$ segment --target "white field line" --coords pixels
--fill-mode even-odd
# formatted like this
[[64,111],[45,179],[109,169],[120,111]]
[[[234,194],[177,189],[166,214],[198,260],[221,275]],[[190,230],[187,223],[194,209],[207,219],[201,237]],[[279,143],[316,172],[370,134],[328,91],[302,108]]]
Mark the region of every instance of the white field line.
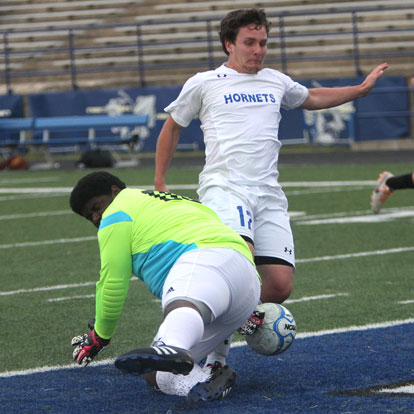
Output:
[[394,220],[394,219],[414,216],[414,209],[412,208],[402,210],[389,212],[384,212],[380,214],[358,215],[351,215],[339,218],[329,218],[310,220],[306,217],[300,219],[295,221],[295,225],[310,225],[333,224],[339,224],[362,223],[375,223]]
[[407,304],[413,304],[414,302],[414,300],[406,300],[404,301],[400,301],[396,303],[399,304],[404,305]]
[[4,249],[22,247],[35,247],[45,245],[57,244],[74,243],[95,240],[98,238],[95,236],[87,236],[89,237],[84,237],[65,239],[59,239],[42,241],[32,242],[26,242],[0,245],[0,249]]
[[[289,182],[281,183],[282,187],[303,187],[307,188],[336,187],[363,186],[372,186],[376,184],[376,181],[312,181],[308,182]],[[0,188],[0,193],[7,194],[41,193],[70,192],[74,187],[41,187],[25,188]],[[175,184],[167,186],[172,190],[179,189],[197,189],[199,184]],[[152,189],[154,187],[152,186],[136,186],[130,188]]]
[[[362,210],[364,211],[342,212],[332,213],[326,214],[308,215],[303,211],[288,211],[291,221],[300,224],[306,224],[312,220],[320,219],[322,223],[335,218],[349,218],[351,213],[353,218],[357,216],[372,216],[372,210]],[[48,211],[32,213],[25,213],[6,215],[0,215],[0,220],[24,219],[27,218],[43,217],[59,215],[73,214],[72,210],[58,210],[56,211]],[[406,207],[383,209],[381,215],[374,215],[377,217],[388,216],[391,212],[391,216],[395,215],[392,213],[397,213],[395,216],[399,216],[399,212],[410,210],[414,213],[414,209],[411,207]]]
[[293,182],[289,182],[281,183],[281,187],[331,187],[354,186],[375,186],[377,182],[372,180],[370,181],[365,180],[363,181],[323,181]]
[[[55,216],[59,215],[74,214],[72,210],[58,210],[54,211],[48,211],[33,213],[23,213],[7,215],[0,215],[0,220],[6,220],[21,219],[41,217]],[[292,218],[302,217],[306,216],[306,213],[302,211],[290,211],[288,215]],[[330,215],[326,217],[331,217]]]
[[297,216],[291,217],[291,220],[295,222],[297,221],[301,221],[317,219],[333,218],[340,217],[347,217],[351,214],[355,216],[365,215],[368,214],[372,214],[371,210],[362,210],[358,211],[354,211],[350,212],[351,211],[339,212],[335,213],[319,214],[301,216]]
[[[22,289],[11,291],[6,291],[0,292],[0,296],[6,296],[27,293],[34,293],[38,292],[58,290],[71,289],[75,288],[91,286],[96,285],[97,281],[89,281],[87,282],[78,283],[72,284],[58,285],[42,287],[26,289]],[[138,281],[138,278],[134,277],[131,277],[130,282]]]
[[[320,219],[325,219],[345,217],[349,217],[352,215],[353,217],[358,216],[372,215],[372,210],[368,209],[367,210],[353,211],[349,211],[333,213],[323,214],[308,215],[302,216],[296,215],[290,216],[292,221],[302,221]],[[409,210],[413,210],[413,206],[408,206],[406,207],[385,208],[381,210],[381,215],[384,213],[391,213]]]
[[313,188],[301,190],[289,190],[285,191],[286,196],[291,197],[291,196],[306,195],[315,194],[332,193],[336,192],[355,191],[367,191],[366,187],[360,186],[348,187],[350,186],[342,186],[344,187],[328,188],[330,187]]
[[94,282],[88,282],[73,284],[58,285],[52,286],[41,287],[28,289],[21,289],[12,291],[8,291],[0,292],[0,296],[6,296],[27,293],[33,293],[47,291],[59,290],[66,289],[76,288],[89,286],[96,285],[96,281]]
[[[281,183],[283,188],[295,187],[304,188],[314,188],[316,189],[296,190],[290,191],[286,193],[289,196],[312,194],[317,194],[329,192],[333,192],[361,190],[365,190],[367,186],[372,187],[377,183],[374,181],[320,181],[316,182],[291,182]],[[0,194],[10,194],[6,196],[0,197],[0,201],[4,201],[42,197],[58,197],[63,196],[72,191],[72,187],[54,187],[44,188],[36,187],[34,188],[0,188]],[[194,190],[198,188],[198,184],[177,184],[168,186],[171,191],[180,190]],[[130,188],[152,189],[154,186],[136,186]]]
[[0,188],[0,194],[34,194],[55,193],[68,193],[73,189],[70,187],[35,187],[31,188]]
[[349,254],[345,254],[332,256],[326,256],[318,257],[303,259],[297,259],[295,263],[307,263],[311,262],[324,261],[344,259],[377,255],[390,254],[414,251],[414,247],[404,247],[400,248],[395,248],[383,250],[370,251],[366,252],[362,252]]
[[[73,187],[59,187],[41,188],[37,187],[35,188],[0,188],[0,194],[9,194],[9,195],[0,197],[0,201],[4,201],[33,198],[66,196],[72,191]],[[184,184],[180,185],[172,185],[168,188],[173,191],[176,190],[191,190],[199,188],[197,184]],[[133,187],[130,188],[153,189],[153,186],[145,186]]]
[[[0,188],[0,194],[38,194],[59,193],[70,193],[74,187],[41,187],[25,188]],[[195,189],[199,186],[195,184],[188,185],[182,184],[184,185],[173,185],[168,187],[171,189]],[[129,188],[153,189],[153,186],[138,186],[140,187],[134,186]]]
[[[343,296],[349,296],[349,293],[338,293],[336,294],[329,294],[314,296],[306,297],[295,299],[286,300],[284,303],[288,304],[305,302],[309,301],[320,300],[328,299]],[[85,295],[71,296],[55,298],[47,299],[46,302],[58,302],[62,301],[80,299],[95,298],[95,294],[91,294],[89,295]],[[161,300],[157,298],[151,300],[156,303],[161,303]]]
[[385,328],[392,327],[405,324],[410,324],[414,323],[414,318],[408,318],[410,319],[403,320],[391,321],[387,322],[370,324],[361,326],[353,326],[342,328],[312,332],[303,333],[296,336],[296,339],[303,339],[307,338],[340,333],[353,332],[362,331],[381,328]]
[[388,393],[386,394],[393,393],[399,393],[414,394],[414,385],[405,385],[407,386],[403,386],[395,388],[386,388],[380,389],[374,392],[381,394],[382,393]]
[[[352,332],[362,331],[385,328],[414,323],[414,318],[409,319],[380,323],[371,324],[360,326],[353,326],[345,328],[341,328],[314,332],[300,333],[296,335],[296,339],[303,339],[320,336]],[[85,369],[73,363],[69,365],[48,366],[29,369],[24,370],[0,372],[0,378],[4,378],[18,376],[35,374],[45,372],[59,371],[65,369]],[[92,366],[99,366],[112,364],[115,359],[107,359],[99,361],[95,361]],[[232,343],[231,348],[236,347],[247,346],[246,342],[242,341]]]
[[[346,259],[358,257],[362,257],[376,255],[392,254],[397,253],[405,252],[414,250],[414,247],[402,247],[404,248],[399,248],[356,253],[331,256],[326,256],[303,259],[297,259],[295,263],[304,263],[320,261],[325,261],[342,259]],[[14,294],[23,293],[34,292],[38,290],[51,290],[82,286],[84,284],[76,284],[72,285],[63,285],[39,288],[27,289],[23,289],[11,291],[0,292],[0,296],[10,295]],[[88,237],[77,239],[68,239],[72,242],[79,241],[92,240],[96,239],[95,235],[94,236]],[[53,240],[43,244],[53,244],[59,242],[63,242],[60,240]],[[0,245],[0,248],[5,248],[4,246],[10,247],[10,245]],[[37,245],[34,242],[29,245]],[[97,283],[95,282],[86,282],[89,283]]]
[[[66,196],[73,189],[71,188],[41,189],[44,191],[36,191],[39,189],[23,189],[27,191],[19,191],[19,189],[14,189],[11,191],[0,188],[0,194],[16,194],[14,195],[1,196],[0,201],[5,201],[14,200],[35,198],[58,197]],[[332,188],[310,189],[287,191],[285,192],[287,196],[296,196],[314,194],[318,194],[338,192],[353,191],[363,190],[366,191],[366,188],[362,187],[344,187],[342,188]],[[179,185],[175,186],[173,185],[168,188],[172,191],[183,190],[196,190],[199,185]],[[133,187],[133,186],[129,188],[149,189],[150,190],[154,188],[151,186],[145,186]]]
[[284,303],[288,304],[304,302],[316,300],[330,299],[331,298],[343,296],[349,296],[349,294],[347,293],[337,293],[335,294],[329,294],[313,296],[305,297],[297,299],[289,299],[284,302]]
[[50,182],[54,182],[58,181],[58,177],[38,177],[36,178],[6,178],[0,179],[0,185],[9,185],[14,184],[12,185],[19,184],[31,183]]
[[94,294],[91,294],[87,295],[82,295],[67,297],[52,298],[47,300],[47,302],[58,302],[62,301],[78,299],[95,298],[96,295]]
[[70,210],[61,210],[59,211],[40,212],[34,213],[25,213],[9,215],[2,215],[0,216],[0,220],[24,219],[28,218],[43,217],[62,215],[70,214],[74,213]]
[[63,196],[67,197],[67,193],[47,193],[43,194],[28,194],[16,195],[2,196],[0,197],[0,201],[20,200],[27,199],[34,199],[46,198],[63,197]]
[[[9,195],[0,197],[0,201],[16,200],[21,199],[48,197],[56,197],[65,196],[71,192],[72,188],[28,189],[14,189],[8,190],[0,188],[0,194],[16,194],[14,195]],[[314,189],[294,190],[287,191],[285,192],[287,196],[296,196],[314,194],[318,194],[338,192],[366,190],[366,188],[358,186],[358,187],[327,188]],[[172,191],[183,190],[197,190],[198,185],[173,185],[168,187]],[[141,186],[137,187],[129,187],[132,188],[138,188],[152,190],[153,186]]]

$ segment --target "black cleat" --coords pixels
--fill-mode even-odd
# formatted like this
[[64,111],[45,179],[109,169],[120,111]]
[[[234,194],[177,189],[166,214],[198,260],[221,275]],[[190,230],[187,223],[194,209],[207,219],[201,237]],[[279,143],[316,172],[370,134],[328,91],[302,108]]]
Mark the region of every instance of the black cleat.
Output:
[[229,394],[235,382],[237,374],[233,369],[226,365],[225,365],[214,372],[207,381],[198,383],[189,391],[188,398],[193,401],[198,401],[202,400],[205,401],[220,400]]
[[218,370],[223,367],[222,363],[218,362],[220,361],[215,361],[214,363],[210,363],[202,367],[202,369],[205,373],[206,372],[211,375],[212,374],[213,374]]
[[187,350],[167,345],[161,345],[143,348],[139,348],[122,355],[115,360],[115,366],[123,373],[127,373],[135,375],[139,375],[155,371],[164,371],[176,374],[188,375],[193,367],[194,363],[190,354]]

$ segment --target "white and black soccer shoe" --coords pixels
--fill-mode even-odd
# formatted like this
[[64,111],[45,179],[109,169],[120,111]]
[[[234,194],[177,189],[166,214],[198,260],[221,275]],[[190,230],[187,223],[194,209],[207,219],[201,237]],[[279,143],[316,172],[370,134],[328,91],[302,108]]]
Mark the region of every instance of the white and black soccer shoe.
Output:
[[166,345],[153,346],[144,348],[138,348],[120,356],[115,361],[115,366],[123,373],[127,373],[135,375],[140,375],[154,371],[164,371],[176,374],[188,375],[192,369],[194,365],[193,359],[188,351],[180,348]]
[[202,367],[202,371],[203,371],[211,375],[224,366],[223,365],[221,362],[217,361],[213,362],[215,363],[210,363]]
[[227,365],[225,365],[214,372],[209,379],[204,382],[197,383],[189,392],[188,397],[191,401],[208,401],[219,400],[227,396],[230,392],[235,382],[237,374],[232,368]]

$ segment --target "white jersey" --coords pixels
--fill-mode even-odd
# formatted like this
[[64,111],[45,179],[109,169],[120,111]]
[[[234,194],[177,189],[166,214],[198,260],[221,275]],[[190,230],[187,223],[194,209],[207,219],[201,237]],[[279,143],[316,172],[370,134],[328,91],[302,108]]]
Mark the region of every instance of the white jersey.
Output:
[[256,74],[240,73],[223,65],[215,70],[199,73],[189,79],[184,85],[178,98],[165,109],[180,126],[187,127],[193,118],[200,118],[206,149],[206,162],[200,177],[200,187],[225,183],[236,183],[240,185],[263,185],[279,186],[277,164],[281,144],[278,138],[278,130],[281,117],[279,108],[290,109],[298,107],[305,101],[308,95],[307,88],[294,81],[289,77],[275,70],[267,68],[261,70]]

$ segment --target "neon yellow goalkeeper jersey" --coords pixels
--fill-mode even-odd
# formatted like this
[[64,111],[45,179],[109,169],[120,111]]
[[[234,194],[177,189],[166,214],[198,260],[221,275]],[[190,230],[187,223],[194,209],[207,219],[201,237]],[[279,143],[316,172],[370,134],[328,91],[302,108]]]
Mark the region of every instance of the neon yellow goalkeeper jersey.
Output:
[[101,260],[100,280],[97,284],[96,299],[96,316],[95,329],[98,335],[106,339],[111,338],[122,312],[128,291],[130,277],[132,273],[144,282],[152,293],[160,299],[164,282],[172,266],[183,253],[197,248],[228,248],[238,251],[253,263],[252,255],[246,243],[236,232],[223,224],[212,210],[198,202],[185,197],[169,193],[145,190],[127,189],[121,191],[103,213],[98,232],[98,238]]

